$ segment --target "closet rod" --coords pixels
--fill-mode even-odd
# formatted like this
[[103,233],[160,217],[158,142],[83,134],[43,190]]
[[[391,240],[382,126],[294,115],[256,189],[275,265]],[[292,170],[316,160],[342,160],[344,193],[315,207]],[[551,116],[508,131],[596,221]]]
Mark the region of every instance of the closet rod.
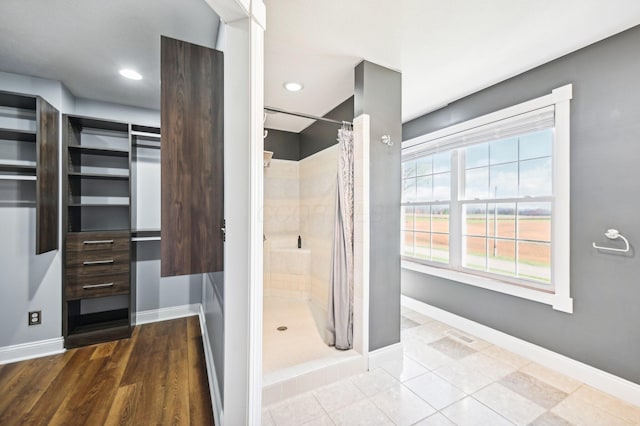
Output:
[[300,117],[330,123],[340,125],[346,124],[348,125],[352,125],[352,122],[343,121],[339,121],[331,119],[320,117],[315,116],[308,114],[295,112],[291,112],[283,110],[276,108],[265,106],[263,111],[269,112],[280,113]]

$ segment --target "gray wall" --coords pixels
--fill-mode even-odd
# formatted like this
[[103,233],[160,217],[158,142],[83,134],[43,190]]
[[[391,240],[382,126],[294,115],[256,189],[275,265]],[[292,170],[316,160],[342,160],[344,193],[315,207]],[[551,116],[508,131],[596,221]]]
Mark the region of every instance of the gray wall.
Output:
[[[3,180],[0,184],[0,221],[2,225],[0,251],[0,347],[14,345],[61,337],[61,256],[59,251],[53,251],[40,255],[35,255],[35,182],[26,182]],[[43,96],[49,102],[58,109],[74,109],[74,99],[60,82],[15,74],[0,72],[0,90]],[[42,325],[28,327],[27,322],[27,313],[32,310],[42,310]],[[16,199],[22,203],[16,204]]]
[[224,284],[224,272],[218,272],[203,275],[204,284],[203,289],[203,307],[205,315],[206,331],[210,344],[210,349],[214,360],[216,379],[217,379],[222,401],[224,402],[224,373],[225,369],[224,356],[225,347],[224,330],[224,296],[223,292]]
[[[400,189],[401,169],[400,165],[401,115],[401,74],[397,72],[363,60],[355,69],[355,98],[354,105],[355,117],[365,113],[370,115],[370,290],[369,350],[375,350],[396,343],[400,341],[400,207]],[[382,135],[390,135],[395,144],[390,148],[380,142]]]
[[[338,128],[336,124],[326,123],[321,121],[317,121],[304,129],[300,134],[300,159],[303,159],[336,144],[337,132]],[[354,114],[354,97],[352,96],[344,101],[322,117],[341,121],[353,122]]]
[[402,271],[402,292],[406,295],[494,328],[640,384],[640,310],[638,306],[640,299],[640,264],[634,251],[630,256],[600,253],[591,247],[591,241],[603,241],[603,232],[610,227],[618,228],[636,248],[640,237],[638,222],[640,183],[640,100],[640,54],[640,26],[627,31],[549,63],[453,103],[440,110],[406,123],[403,127],[403,137],[407,139],[549,93],[552,89],[570,83],[574,84],[571,105],[571,293],[574,300],[574,314],[567,314],[555,311],[549,306],[409,271]]
[[264,141],[264,150],[273,152],[273,158],[276,159],[298,161],[300,160],[300,133],[291,132],[273,129],[268,129],[268,134]]

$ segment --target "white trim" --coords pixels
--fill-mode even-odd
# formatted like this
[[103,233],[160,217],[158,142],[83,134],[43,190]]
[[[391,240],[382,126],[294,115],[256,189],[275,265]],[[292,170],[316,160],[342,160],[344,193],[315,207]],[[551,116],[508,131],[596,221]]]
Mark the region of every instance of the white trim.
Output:
[[403,357],[403,346],[401,342],[400,342],[369,352],[368,359],[368,364],[369,370],[373,370],[381,367],[390,363],[398,361],[402,361]]
[[199,315],[201,304],[197,304],[183,305],[144,311],[136,312],[134,320],[132,325],[139,325],[156,322],[192,316]]
[[36,358],[58,354],[65,352],[64,345],[64,339],[60,337],[20,344],[2,347],[0,347],[0,365]]
[[[403,155],[422,152],[440,139],[466,132],[487,125],[545,108],[552,108],[554,113],[554,137],[552,161],[553,205],[551,225],[551,282],[553,286],[553,292],[547,292],[529,287],[525,284],[511,283],[509,279],[491,278],[460,270],[461,212],[460,208],[468,200],[460,200],[461,182],[462,171],[459,160],[451,171],[458,171],[458,176],[452,176],[451,205],[450,244],[450,262],[449,267],[438,268],[411,261],[402,260],[402,268],[439,277],[474,286],[549,305],[555,310],[573,314],[573,300],[570,294],[570,121],[570,101],[572,97],[572,84],[553,89],[550,94],[426,134],[409,140],[402,143]],[[535,201],[544,197],[518,198],[513,201]],[[478,202],[498,202],[499,200],[482,199]],[[419,205],[423,203],[406,203],[402,206]],[[456,160],[454,151],[452,157],[452,163]]]
[[570,100],[572,97],[572,85],[569,84],[553,90],[551,94],[540,97],[469,120],[435,131],[402,142],[402,150],[437,139],[489,124],[538,109],[553,105],[557,103]]
[[571,298],[567,299],[564,295],[557,293],[547,293],[543,291],[506,283],[501,281],[478,275],[445,268],[439,268],[419,263],[406,260],[401,260],[401,268],[465,284],[537,302],[549,305],[555,309],[564,312],[569,313],[573,313],[573,301]]
[[601,370],[565,356],[470,320],[449,312],[408,297],[401,295],[401,305],[409,308],[496,345],[560,373],[570,377],[637,406],[640,406],[640,386],[627,380]]
[[354,319],[354,349],[364,357],[365,363],[365,368],[368,367],[369,337],[369,298],[370,270],[370,127],[370,115],[362,114],[354,119],[355,144],[354,149],[354,315],[359,317]]
[[253,0],[250,7],[249,40],[250,72],[250,97],[249,110],[251,126],[250,133],[250,169],[249,246],[248,333],[248,355],[247,424],[260,424],[262,417],[262,387],[263,371],[262,367],[263,345],[263,268],[264,248],[263,244],[264,232],[263,222],[264,218],[264,171],[263,162],[264,140],[263,134],[264,130],[264,31],[266,24],[266,8],[262,0]]
[[210,342],[207,331],[205,315],[203,306],[199,304],[199,314],[198,312],[204,351],[208,380],[210,396],[211,400],[215,425],[223,425],[223,408],[219,385],[217,378],[216,370]]

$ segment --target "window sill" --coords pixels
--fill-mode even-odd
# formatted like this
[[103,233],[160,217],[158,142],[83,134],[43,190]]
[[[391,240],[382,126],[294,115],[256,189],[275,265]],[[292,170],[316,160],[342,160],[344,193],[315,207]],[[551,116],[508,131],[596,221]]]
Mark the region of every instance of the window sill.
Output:
[[552,306],[553,309],[567,313],[573,313],[573,301],[571,297],[560,295],[556,293],[548,293],[532,289],[509,284],[496,280],[458,271],[443,268],[439,268],[405,260],[401,260],[401,267],[404,269],[446,279],[460,283],[482,288],[541,303]]

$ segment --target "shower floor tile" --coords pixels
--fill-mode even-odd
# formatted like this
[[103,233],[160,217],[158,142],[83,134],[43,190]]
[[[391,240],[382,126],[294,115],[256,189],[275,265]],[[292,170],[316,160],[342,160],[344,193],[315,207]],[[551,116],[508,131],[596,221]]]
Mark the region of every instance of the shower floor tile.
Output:
[[[321,334],[324,330],[324,312],[317,308],[315,313],[314,309],[308,301],[269,296],[264,298],[263,319],[263,376],[301,364],[325,358],[338,358],[344,356],[347,352],[338,350],[325,344]],[[277,328],[283,326],[287,327],[287,331],[278,331]]]

